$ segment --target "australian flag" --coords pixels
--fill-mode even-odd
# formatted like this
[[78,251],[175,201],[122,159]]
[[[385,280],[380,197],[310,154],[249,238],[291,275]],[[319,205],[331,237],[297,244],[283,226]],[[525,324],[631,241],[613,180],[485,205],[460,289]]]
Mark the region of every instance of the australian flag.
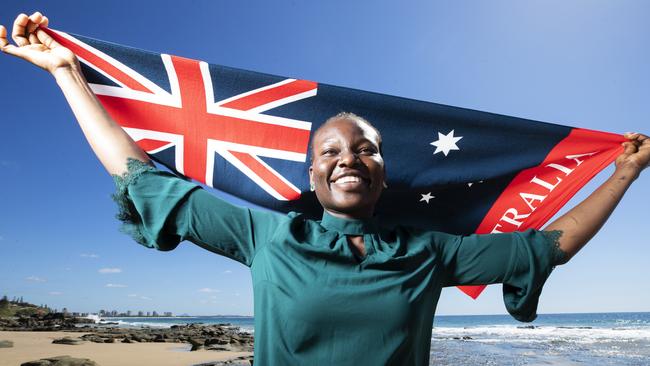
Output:
[[[343,111],[360,115],[377,127],[383,136],[383,149],[389,188],[385,190],[377,209],[382,220],[459,234],[505,232],[541,227],[586,183],[622,152],[623,136],[454,107],[226,67],[171,55],[154,53],[48,29],[48,33],[78,56],[90,86],[108,112],[153,159],[178,173],[257,205],[281,212],[296,211],[320,217],[322,209],[309,189],[310,134],[331,116]],[[467,286],[460,289],[476,298],[483,286]]]

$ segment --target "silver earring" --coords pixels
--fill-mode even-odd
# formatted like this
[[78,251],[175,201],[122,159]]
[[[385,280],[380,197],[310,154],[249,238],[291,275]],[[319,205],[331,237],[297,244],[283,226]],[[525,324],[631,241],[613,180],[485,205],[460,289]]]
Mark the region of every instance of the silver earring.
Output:
[[310,182],[310,191],[313,191],[311,192],[315,191],[315,186],[313,182]]
[[388,186],[386,182],[387,181],[383,181],[383,188],[386,188],[384,189],[388,188]]

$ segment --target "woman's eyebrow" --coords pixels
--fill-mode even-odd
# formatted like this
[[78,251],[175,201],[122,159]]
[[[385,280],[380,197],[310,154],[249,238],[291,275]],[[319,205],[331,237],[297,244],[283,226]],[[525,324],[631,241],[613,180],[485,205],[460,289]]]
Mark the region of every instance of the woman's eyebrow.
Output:
[[319,144],[319,146],[327,144],[332,144],[340,142],[338,140],[338,139],[333,138],[330,138],[326,139]]

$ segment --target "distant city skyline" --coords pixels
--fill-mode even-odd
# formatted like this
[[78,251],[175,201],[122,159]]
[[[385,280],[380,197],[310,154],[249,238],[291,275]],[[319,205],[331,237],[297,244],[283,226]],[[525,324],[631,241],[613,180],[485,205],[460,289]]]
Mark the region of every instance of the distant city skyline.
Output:
[[[0,24],[10,27],[17,13],[39,10],[48,16],[52,28],[131,46],[239,68],[554,123],[620,133],[635,131],[649,133],[650,44],[650,1],[577,1],[404,2],[360,1],[296,2],[288,0],[269,2],[226,2],[196,1],[186,4],[166,0],[129,2],[29,1],[9,0],[0,8]],[[89,148],[52,76],[18,59],[0,53],[2,116],[0,123],[0,204],[2,211],[0,223],[0,295],[17,296],[55,308],[90,313],[103,309],[166,311],[198,315],[221,314],[253,315],[253,294],[249,268],[187,242],[170,252],[149,251],[119,231],[116,205],[110,198],[115,186]],[[647,169],[629,191],[602,231],[568,265],[557,268],[547,282],[540,300],[539,313],[650,311],[650,265],[650,240],[646,235],[650,174]],[[505,313],[500,286],[489,286],[476,302],[454,288],[444,289],[436,315]],[[607,178],[613,168],[608,168],[566,205],[572,207]],[[431,131],[432,142],[438,131]]]

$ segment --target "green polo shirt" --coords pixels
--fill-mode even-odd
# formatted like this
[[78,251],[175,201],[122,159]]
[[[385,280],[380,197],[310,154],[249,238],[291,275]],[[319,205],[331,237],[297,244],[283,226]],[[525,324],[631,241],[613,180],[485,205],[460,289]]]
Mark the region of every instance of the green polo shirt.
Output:
[[[507,310],[518,320],[531,321],[535,318],[538,300],[543,284],[555,265],[561,262],[563,254],[557,247],[557,236],[534,230],[505,234],[460,236],[399,226],[385,229],[377,218],[366,220],[345,220],[325,213],[319,222],[295,213],[286,215],[235,206],[212,195],[194,184],[144,164],[130,161],[128,176],[115,178],[119,189],[115,197],[120,207],[119,218],[125,222],[124,229],[143,245],[161,250],[170,250],[186,239],[208,250],[237,260],[251,269],[254,294],[255,329],[255,365],[428,365],[433,318],[442,287],[461,285],[503,283],[504,300]],[[345,235],[363,235],[367,256],[360,257],[350,248]]]

